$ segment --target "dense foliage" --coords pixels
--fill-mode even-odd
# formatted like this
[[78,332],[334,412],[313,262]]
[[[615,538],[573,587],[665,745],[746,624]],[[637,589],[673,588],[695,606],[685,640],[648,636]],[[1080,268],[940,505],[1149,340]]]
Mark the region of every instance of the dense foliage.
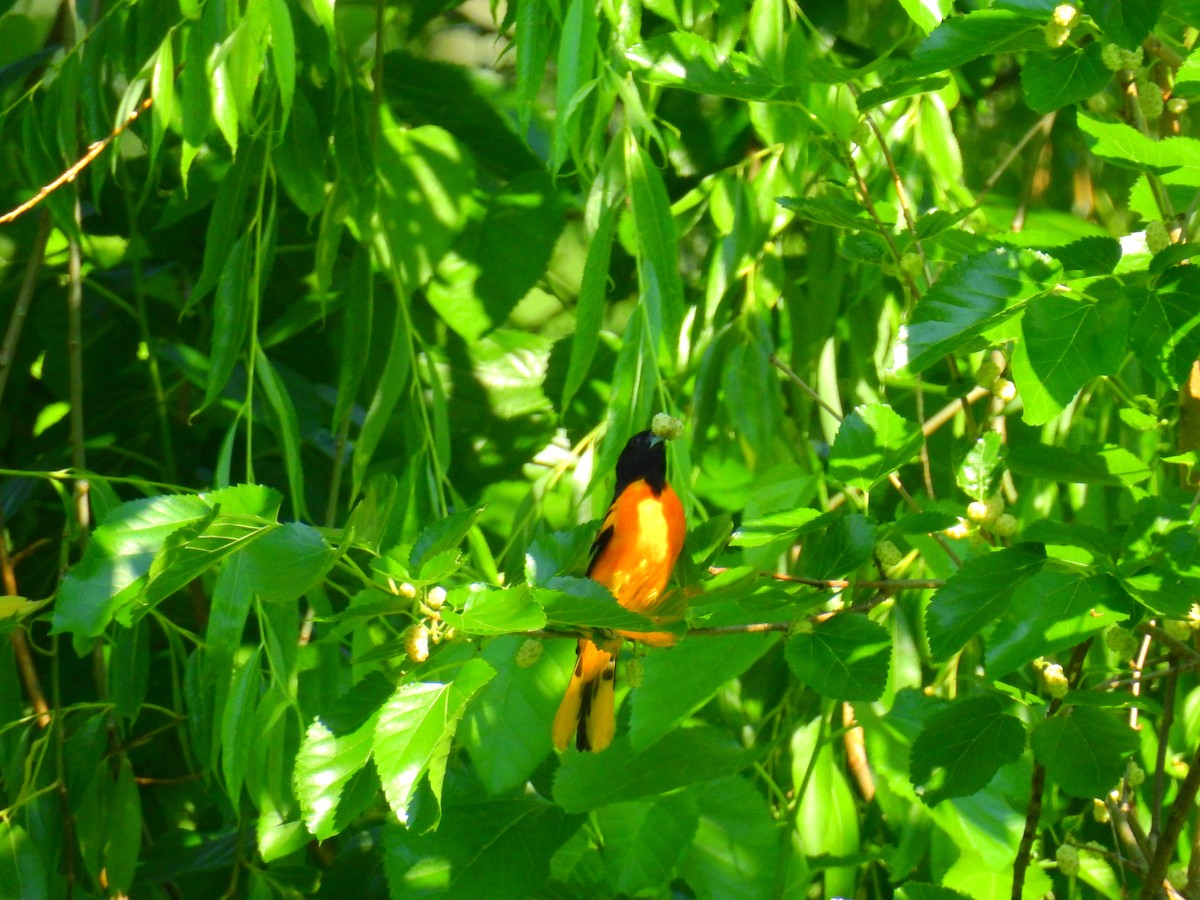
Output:
[[[1188,100],[1200,93],[1197,0],[994,0],[554,0],[517,2],[218,0],[64,3],[0,0],[0,213],[1,412],[0,895],[18,897],[892,897],[1199,897],[1200,541],[1194,468],[1200,448],[1200,270],[1191,264],[1200,201],[1200,146]],[[669,467],[690,522],[676,577],[677,647],[624,651],[617,741],[603,753],[553,752],[549,729],[581,632],[654,627],[581,575],[622,444],[661,410],[685,421]]]

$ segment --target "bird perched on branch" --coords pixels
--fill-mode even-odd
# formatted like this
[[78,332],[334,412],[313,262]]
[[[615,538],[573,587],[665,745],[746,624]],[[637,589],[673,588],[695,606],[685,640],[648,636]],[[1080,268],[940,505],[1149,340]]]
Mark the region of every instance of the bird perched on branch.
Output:
[[[592,547],[587,576],[607,587],[621,606],[640,614],[651,614],[662,605],[665,589],[682,546],[686,527],[682,504],[666,480],[665,441],[679,436],[683,429],[678,420],[664,413],[655,416],[652,428],[630,437],[617,462],[615,493]],[[578,640],[576,665],[552,727],[555,747],[565,749],[574,733],[578,750],[599,752],[611,743],[615,730],[615,689],[616,661],[624,637],[615,635],[599,644],[587,639]],[[638,635],[648,643],[663,645],[673,643],[673,634]]]

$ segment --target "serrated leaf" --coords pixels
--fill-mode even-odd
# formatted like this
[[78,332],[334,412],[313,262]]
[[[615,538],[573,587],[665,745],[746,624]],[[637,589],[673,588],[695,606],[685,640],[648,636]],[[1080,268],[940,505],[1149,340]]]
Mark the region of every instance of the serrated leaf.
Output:
[[402,825],[410,819],[410,804],[422,780],[427,778],[435,801],[439,803],[449,754],[455,731],[469,701],[495,674],[495,670],[481,659],[472,659],[465,663],[450,683],[430,682],[412,682],[401,685],[380,710],[372,747],[384,792],[393,811]]
[[920,427],[906,420],[885,404],[871,404],[859,407],[843,419],[831,450],[829,463],[830,475],[842,483],[868,491],[884,480],[897,469],[915,458],[924,439]]
[[956,474],[957,483],[960,489],[974,500],[985,501],[995,492],[998,479],[1003,473],[1002,464],[1007,451],[1000,434],[992,430],[977,440],[964,459]]
[[842,613],[830,617],[814,626],[811,632],[797,632],[789,638],[784,654],[792,671],[801,681],[824,696],[845,700],[873,701],[881,696],[886,685],[891,662],[891,636],[885,628],[862,615]]
[[631,696],[630,743],[634,752],[645,749],[701,708],[725,683],[741,675],[763,656],[776,642],[778,634],[752,634],[686,640],[668,651],[650,653],[644,661],[644,682]]
[[1049,52],[1030,54],[1021,69],[1021,81],[1027,104],[1036,112],[1045,114],[1087,99],[1105,87],[1113,76],[1103,62],[1100,41],[1093,41],[1081,47],[1062,47]]
[[1200,311],[1194,301],[1200,288],[1200,269],[1194,266],[1179,266],[1165,273],[1155,290],[1147,291],[1135,300],[1129,341],[1142,364],[1157,377],[1177,389],[1186,382],[1193,362],[1200,357]]
[[1107,445],[1101,448],[1085,448],[1075,451],[1040,443],[1026,444],[1010,444],[1007,462],[1010,469],[1016,474],[1067,483],[1126,485],[1136,484],[1150,477],[1151,473],[1147,464],[1122,447]]
[[911,781],[918,794],[927,805],[934,806],[946,798],[967,796],[985,788],[1001,767],[1018,759],[1024,750],[1027,731],[1019,719],[1003,712],[999,702],[990,695],[955,700],[928,717],[913,744],[910,759]]
[[1087,576],[1075,571],[1068,572],[1043,570],[1023,583],[989,637],[986,656],[988,677],[999,679],[1033,659],[1071,647],[1129,617],[1133,605],[1114,577],[1106,574]]
[[425,528],[418,537],[412,548],[409,561],[411,567],[417,571],[430,558],[444,551],[457,548],[465,538],[483,510],[483,507],[472,507],[457,512]]
[[1045,44],[1041,26],[1014,12],[1003,10],[976,10],[965,15],[945,19],[917,48],[905,73],[914,78],[956,68],[983,55],[1029,49],[1045,49]]
[[555,775],[553,794],[556,803],[568,812],[583,813],[616,802],[661,794],[686,785],[709,780],[740,771],[751,763],[755,754],[732,741],[724,731],[707,726],[672,731],[641,753],[633,752],[626,735],[619,735],[604,753],[568,752]]
[[472,584],[451,590],[447,597],[447,605],[439,613],[447,624],[466,634],[493,635],[541,629],[546,625],[546,615],[535,601],[529,588],[521,584],[509,589],[475,590]]
[[943,76],[892,80],[880,86],[864,91],[856,97],[856,103],[860,114],[867,112],[879,105],[908,96],[940,90],[948,84],[949,79]]
[[1099,376],[1114,374],[1120,369],[1125,351],[1125,336],[1128,330],[1129,306],[1122,294],[1116,293],[1094,302],[1055,295],[1039,298],[1027,307],[1021,323],[1022,339],[1011,359],[1014,380],[1024,403],[1023,421],[1031,425],[1042,425],[1064,410],[1082,387]]
[[1105,38],[1126,49],[1133,50],[1139,48],[1156,24],[1162,8],[1162,0],[1088,0],[1086,10],[1103,33]]
[[560,576],[550,580],[546,588],[533,588],[533,597],[546,613],[547,627],[574,628],[603,628],[634,632],[656,632],[664,630],[664,626],[620,606],[607,588],[590,579]]
[[876,525],[860,513],[845,516],[836,516],[827,527],[812,534],[804,543],[803,572],[807,577],[819,579],[844,578],[870,559],[876,540]]
[[1076,119],[1078,127],[1090,138],[1089,144],[1092,153],[1131,168],[1162,173],[1180,169],[1194,175],[1200,175],[1196,170],[1200,168],[1200,140],[1188,137],[1178,137],[1154,140],[1128,124],[1100,119],[1090,114],[1080,113]]
[[448,804],[438,830],[422,835],[390,823],[383,828],[384,867],[392,896],[410,900],[471,900],[482,897],[497,900],[522,900],[539,894],[550,873],[550,858],[579,824],[578,820],[564,815],[561,809],[537,795],[475,800]]
[[1021,583],[1037,572],[1045,561],[1045,551],[1038,545],[1021,544],[970,559],[934,594],[926,613],[926,630],[933,659],[939,662],[948,659],[1005,610]]
[[784,538],[793,538],[807,530],[803,527],[821,516],[820,510],[803,507],[797,509],[768,514],[745,521],[734,531],[730,541],[730,545],[750,548],[762,546]]
[[1046,293],[1057,284],[1062,265],[1056,260],[1033,251],[998,248],[985,252],[968,256],[947,272],[926,292],[917,305],[895,362],[913,373],[918,373],[943,356],[963,346],[976,337],[994,329],[1022,310],[1029,300]]
[[349,784],[370,760],[376,725],[382,705],[395,690],[387,679],[375,672],[340,697],[332,711],[317,716],[308,727],[296,757],[293,782],[305,826],[319,840],[325,840],[339,832],[348,823],[344,814],[339,817],[339,805]]
[[1047,776],[1066,792],[1081,798],[1102,796],[1116,784],[1124,772],[1126,761],[1139,746],[1138,734],[1114,715],[1101,709],[1073,706],[1039,724],[1034,730],[1031,743],[1035,758],[1045,767]]
[[90,645],[89,639],[102,633],[118,609],[135,597],[164,542],[173,532],[212,515],[212,507],[197,495],[165,495],[126,503],[111,512],[103,524],[93,532],[82,559],[69,570],[60,588],[53,615],[54,633],[70,633],[76,636],[76,650],[84,650]]
[[[879,225],[861,203],[849,197],[840,197],[835,195],[817,198],[787,197],[777,197],[777,203],[784,208],[795,213],[801,218],[832,227],[873,232],[879,232]],[[886,221],[885,225],[894,224]]]
[[698,824],[699,811],[695,792],[683,791],[651,798],[611,804],[596,811],[595,818],[604,841],[605,868],[609,887],[615,895],[632,895],[648,884],[659,884],[668,879],[674,869],[676,862],[690,844]]
[[565,675],[574,663],[575,641],[547,640],[542,642],[543,653],[531,666],[523,667],[516,663],[517,652],[528,638],[515,635],[497,638],[486,646],[482,657],[496,669],[497,675],[480,692],[469,708],[459,729],[458,734],[484,787],[493,797],[522,786],[552,751],[550,724],[561,699]]

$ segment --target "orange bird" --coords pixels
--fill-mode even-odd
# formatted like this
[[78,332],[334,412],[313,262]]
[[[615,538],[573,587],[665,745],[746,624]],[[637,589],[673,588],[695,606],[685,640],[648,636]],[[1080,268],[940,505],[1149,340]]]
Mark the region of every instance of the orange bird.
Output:
[[[615,494],[592,547],[587,576],[607,587],[621,606],[641,614],[650,614],[660,605],[663,593],[683,543],[686,525],[682,503],[666,481],[665,438],[648,429],[630,438],[617,461]],[[599,646],[587,639],[578,640],[576,664],[553,725],[553,742],[559,750],[565,749],[574,733],[579,751],[601,751],[611,743],[615,730],[615,663],[623,638],[616,635]],[[672,635],[644,635],[649,643],[671,643]]]

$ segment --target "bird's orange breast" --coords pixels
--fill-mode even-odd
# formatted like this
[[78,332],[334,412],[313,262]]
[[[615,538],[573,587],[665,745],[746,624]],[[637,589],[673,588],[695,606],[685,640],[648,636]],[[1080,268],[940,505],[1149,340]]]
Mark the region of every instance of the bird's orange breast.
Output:
[[612,528],[612,535],[591,567],[590,577],[607,587],[621,605],[636,612],[647,613],[654,610],[666,585],[683,543],[685,531],[685,519],[681,501],[668,484],[657,497],[648,484],[640,480],[628,485],[610,508],[601,529]]

